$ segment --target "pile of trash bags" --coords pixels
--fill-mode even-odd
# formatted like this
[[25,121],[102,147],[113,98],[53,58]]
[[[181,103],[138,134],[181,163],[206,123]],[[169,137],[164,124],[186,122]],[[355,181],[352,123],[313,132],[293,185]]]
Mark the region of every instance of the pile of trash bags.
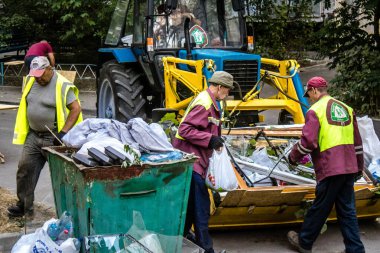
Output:
[[78,238],[73,238],[73,226],[72,217],[69,212],[65,211],[59,219],[51,219],[45,222],[42,228],[38,228],[34,233],[25,235],[22,236],[13,247],[11,253],[21,253],[42,252],[61,253],[59,252],[72,253],[78,253],[81,248],[81,242]]
[[139,165],[143,163],[157,163],[182,159],[183,153],[178,150],[175,150],[169,141],[162,127],[157,123],[148,124],[142,118],[134,118],[125,123],[110,119],[89,118],[80,123],[73,128],[64,136],[62,140],[66,146],[79,149],[73,157],[75,161],[86,166],[103,166],[118,165],[122,164],[125,168],[133,165]]

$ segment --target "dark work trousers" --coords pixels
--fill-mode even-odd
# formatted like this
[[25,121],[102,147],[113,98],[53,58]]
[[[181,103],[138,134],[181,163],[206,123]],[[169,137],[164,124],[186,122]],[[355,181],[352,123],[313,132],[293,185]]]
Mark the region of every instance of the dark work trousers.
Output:
[[192,177],[189,196],[186,221],[185,225],[184,236],[186,236],[190,229],[193,223],[195,231],[196,242],[200,247],[204,249],[206,253],[214,253],[213,247],[213,243],[208,229],[208,223],[210,215],[210,202],[208,190],[205,184],[205,179],[203,179],[199,173],[193,172]]
[[19,161],[17,175],[17,192],[18,200],[17,205],[27,210],[31,210],[33,208],[34,196],[34,191],[36,187],[40,174],[47,160],[47,152],[42,150],[43,147],[49,146],[53,146],[53,136],[49,132],[45,133],[38,133],[30,131],[27,136],[26,140],[24,144],[22,153],[21,158]]
[[346,253],[361,253],[366,251],[360,239],[359,232],[359,228],[356,213],[354,190],[353,186],[355,179],[355,174],[346,174],[344,175],[340,175],[328,177],[319,182],[316,187],[316,197],[311,208],[307,212],[302,228],[299,234],[299,238],[300,246],[305,249],[311,250],[313,244],[317,238],[335,203],[335,205],[338,221],[342,235],[343,235]]

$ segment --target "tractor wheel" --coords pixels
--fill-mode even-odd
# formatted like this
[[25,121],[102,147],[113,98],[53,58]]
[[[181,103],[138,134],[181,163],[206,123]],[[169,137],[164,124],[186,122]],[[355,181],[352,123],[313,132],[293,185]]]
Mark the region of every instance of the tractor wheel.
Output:
[[143,96],[142,74],[132,67],[127,67],[114,61],[110,61],[103,64],[100,73],[97,94],[97,113],[99,118],[106,118],[118,120],[122,122],[127,122],[130,118],[139,117],[146,119],[146,101]]

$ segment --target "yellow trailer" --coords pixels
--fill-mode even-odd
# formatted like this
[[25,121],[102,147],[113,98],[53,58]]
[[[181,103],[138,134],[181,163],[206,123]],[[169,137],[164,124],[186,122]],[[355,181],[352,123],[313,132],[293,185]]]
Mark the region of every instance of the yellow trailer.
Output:
[[[237,228],[261,226],[302,223],[304,211],[306,211],[311,202],[315,197],[315,185],[295,185],[297,186],[243,187],[240,189],[228,192],[221,202],[220,205],[213,210],[209,223],[211,228]],[[357,214],[358,218],[373,219],[380,216],[380,202],[379,195],[374,193],[380,189],[369,183],[357,183],[355,186],[355,191]],[[334,209],[327,220],[336,220],[336,214]]]
[[[209,223],[210,227],[215,229],[236,228],[302,223],[304,214],[310,206],[315,197],[315,185],[264,186],[252,187],[248,187],[242,177],[236,172],[239,184],[239,189],[228,192],[222,196],[220,204],[216,207],[212,207],[212,214]],[[369,219],[374,219],[380,216],[380,187],[376,186],[365,176],[366,183],[355,183],[355,193],[357,214],[358,218]],[[279,130],[271,129],[266,131],[267,136],[278,136],[285,135],[288,137],[299,137],[301,134],[300,128],[293,128],[291,129]],[[241,130],[230,130],[231,134],[244,135],[255,135],[258,129],[243,129]],[[328,219],[330,221],[337,220],[335,210],[333,209]],[[224,130],[224,135],[228,132]]]

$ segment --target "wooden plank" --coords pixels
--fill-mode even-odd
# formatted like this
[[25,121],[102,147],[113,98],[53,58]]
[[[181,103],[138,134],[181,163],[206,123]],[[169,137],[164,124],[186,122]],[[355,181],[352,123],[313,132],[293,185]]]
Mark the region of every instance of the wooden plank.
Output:
[[4,65],[14,66],[19,65],[25,64],[24,63],[24,61],[8,61],[10,62],[5,62]]
[[[269,141],[274,145],[277,146],[284,144],[287,144],[288,142],[288,140],[286,139],[273,139]],[[256,147],[268,147],[269,145],[267,141],[265,140],[258,140],[256,143]]]
[[72,83],[74,83],[76,76],[76,71],[69,71],[61,70],[57,70],[57,72],[63,76],[69,81]]
[[292,205],[297,205],[301,203],[308,191],[300,191],[284,192],[280,189],[271,189],[265,190],[261,189],[257,190],[246,191],[240,202],[237,206],[269,206]]
[[[302,130],[264,130],[264,131],[267,136],[278,137],[300,137],[302,134]],[[232,129],[229,133],[229,135],[255,135],[257,134],[259,130],[251,129]],[[227,135],[228,131],[228,129],[223,129],[222,131],[222,135]]]
[[284,201],[285,199],[285,204],[290,205],[297,205],[301,203],[305,197],[306,194],[308,194],[308,191],[300,191],[284,192],[285,191],[281,192],[281,197]]
[[237,171],[234,165],[232,164],[233,169],[234,167],[234,172],[236,176],[238,183],[240,189],[248,189],[248,187],[245,181],[244,180]]
[[12,105],[4,104],[0,104],[0,110],[15,109],[19,108],[18,107],[18,105]]
[[280,198],[280,195],[282,191],[281,189],[263,189],[257,190],[253,189],[245,192],[245,193],[241,200],[238,204],[239,207],[244,206],[268,206],[273,205],[272,203],[274,199],[276,200]]
[[359,200],[360,199],[369,199],[373,197],[374,195],[374,193],[368,188],[361,188],[363,189],[356,190],[355,193],[355,199]]
[[227,193],[227,194],[224,198],[220,205],[220,206],[225,207],[236,207],[241,200],[241,199],[246,191],[247,190],[242,189],[238,189],[238,190],[231,191]]

